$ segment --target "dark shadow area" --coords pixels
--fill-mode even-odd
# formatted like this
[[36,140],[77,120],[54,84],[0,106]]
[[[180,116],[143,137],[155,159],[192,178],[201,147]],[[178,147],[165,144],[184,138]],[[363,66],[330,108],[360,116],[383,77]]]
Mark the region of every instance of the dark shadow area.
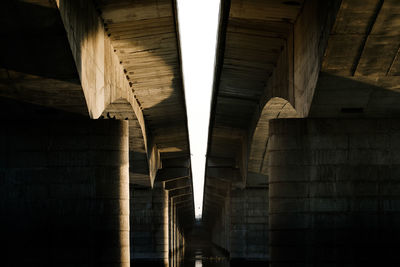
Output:
[[[90,120],[85,116],[0,97],[0,113],[13,115],[1,118],[0,137],[0,216],[0,235],[4,246],[0,253],[3,266],[99,266],[99,262],[109,259],[109,255],[116,255],[119,250],[115,249],[121,241],[119,232],[119,217],[114,215],[116,210],[124,210],[119,202],[112,199],[121,196],[121,165],[126,165],[127,158],[121,150],[125,149],[121,144],[126,135],[122,130],[121,121]],[[130,213],[125,209],[124,214]],[[107,256],[103,256],[106,249]],[[126,187],[128,182],[125,178]]]
[[341,118],[373,118],[380,117],[385,118],[400,117],[400,92],[398,88],[399,80],[397,76],[366,76],[346,77],[335,75],[328,73],[321,72],[317,83],[312,103],[310,109],[309,117],[325,118],[324,117],[330,118],[334,117]]
[[28,120],[49,120],[60,121],[67,120],[65,121],[76,120],[88,120],[88,117],[85,116],[78,113],[70,112],[54,108],[23,102],[19,100],[0,96],[0,110],[1,114],[5,114],[5,116],[2,116],[1,120],[9,121]]
[[73,56],[59,11],[54,1],[40,1],[33,3],[7,0],[0,3],[0,21],[3,26],[0,30],[2,36],[0,60],[0,96],[12,98],[38,105],[81,114],[88,116],[88,111]]
[[[78,51],[78,64],[75,63],[59,11],[53,1],[42,0],[29,3],[18,1],[5,1],[0,4],[1,21],[5,26],[0,31],[3,35],[4,41],[0,46],[2,53],[0,57],[0,104],[7,120],[16,125],[22,120],[34,121],[25,127],[40,128],[58,133],[53,127],[54,123],[66,126],[60,128],[61,135],[66,135],[65,140],[54,143],[53,137],[46,139],[47,135],[36,140],[18,127],[4,125],[17,133],[21,140],[20,147],[38,143],[39,154],[28,151],[22,156],[6,159],[14,164],[28,165],[27,171],[14,175],[14,171],[7,165],[1,171],[4,193],[2,207],[7,220],[2,232],[10,230],[10,234],[2,240],[10,241],[7,259],[17,258],[27,266],[42,266],[63,264],[73,266],[90,266],[97,243],[107,241],[112,246],[119,242],[113,233],[106,231],[95,236],[94,226],[101,228],[92,212],[111,211],[109,203],[91,203],[92,194],[101,189],[107,193],[107,185],[96,184],[95,180],[118,174],[119,168],[109,172],[100,168],[98,172],[86,167],[86,156],[100,165],[112,164],[117,161],[112,152],[100,148],[110,145],[112,137],[97,144],[86,136],[82,137],[74,136],[72,141],[68,139],[69,132],[79,131],[80,126],[87,130],[79,121],[87,122],[87,128],[93,123],[108,123],[89,120],[84,94],[80,84],[78,72],[83,72]],[[162,51],[149,47],[143,47],[157,57],[161,65],[171,66],[173,77],[167,83],[172,89],[165,93],[156,85],[158,92],[142,101],[148,87],[142,96],[137,91],[137,100],[139,106],[152,98],[162,99],[151,106],[142,108],[149,135],[162,151],[163,158],[176,158],[189,155],[186,115],[180,65],[177,35],[173,32],[176,28],[174,16],[171,21],[172,28],[161,41],[169,40]],[[144,175],[149,166],[145,166],[146,153],[138,149],[130,152],[132,170],[140,175]],[[146,68],[139,66],[133,69],[123,70],[132,83],[136,82],[135,72],[139,72]],[[97,25],[90,25],[85,29],[74,29],[90,35],[97,30]],[[183,227],[189,227],[194,214],[185,213],[185,222],[190,222]],[[122,250],[104,251],[104,257],[117,255]],[[47,161],[54,161],[56,165],[51,171],[47,173]],[[15,235],[15,241],[12,235],[19,226],[25,230]],[[38,171],[29,169],[31,161],[39,167]],[[137,40],[131,39],[128,48],[132,48],[137,44]],[[74,2],[83,6],[80,10],[89,13],[85,4]],[[7,151],[0,154],[3,160],[10,151],[7,145]],[[111,218],[109,222],[119,225],[115,218]],[[119,53],[118,48],[106,52]],[[6,266],[19,266],[17,262]],[[134,83],[131,91],[137,90]],[[27,242],[19,247],[18,242]],[[149,77],[157,81],[160,77]],[[137,131],[131,131],[131,135],[136,135]],[[98,145],[101,152],[95,152]],[[117,214],[120,207],[114,207]],[[19,221],[14,228],[13,221]],[[38,259],[42,259],[42,264],[38,264]],[[93,206],[100,210],[92,211]],[[116,81],[110,80],[111,86]],[[1,142],[8,142],[8,137]],[[24,184],[24,177],[29,185]],[[102,219],[109,219],[107,214]],[[76,251],[69,250],[75,246]],[[66,8],[68,12],[75,10]]]
[[2,52],[0,55],[0,67],[4,69],[26,74],[30,74],[42,77],[66,81],[80,85],[78,74],[69,44],[65,29],[55,2],[49,1],[43,1],[42,5],[38,4],[33,4],[20,1],[5,0],[0,2],[0,22],[2,26],[0,30],[2,37],[0,48]]

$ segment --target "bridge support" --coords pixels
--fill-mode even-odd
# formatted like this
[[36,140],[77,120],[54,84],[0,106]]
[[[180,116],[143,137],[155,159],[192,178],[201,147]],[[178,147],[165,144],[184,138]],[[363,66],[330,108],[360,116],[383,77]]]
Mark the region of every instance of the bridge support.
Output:
[[4,266],[129,266],[129,183],[128,156],[128,126],[126,121],[96,120],[59,121],[52,120],[21,121],[1,121],[0,136],[0,218],[0,234],[5,252],[1,259]]
[[164,190],[161,183],[155,183],[154,188],[138,188],[131,185],[131,205],[132,209],[131,218],[131,244],[131,255],[133,262],[138,261],[156,261],[160,262],[160,266],[168,266],[169,248],[168,213],[168,192]]
[[231,260],[260,260],[264,261],[268,260],[268,189],[265,187],[249,187],[242,189],[230,187],[224,197],[221,196],[219,206],[220,208],[214,225],[212,229],[212,241],[220,247],[229,252]]
[[360,266],[398,261],[398,246],[400,239],[400,207],[399,203],[400,187],[399,173],[400,169],[400,119],[309,119],[279,119],[270,121],[270,144],[269,149],[270,187],[270,250],[271,266],[326,266],[330,264],[337,266]]

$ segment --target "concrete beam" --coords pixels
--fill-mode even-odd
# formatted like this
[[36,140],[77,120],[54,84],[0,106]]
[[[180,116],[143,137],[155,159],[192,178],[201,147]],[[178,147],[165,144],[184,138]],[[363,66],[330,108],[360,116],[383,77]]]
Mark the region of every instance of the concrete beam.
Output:
[[190,169],[188,168],[176,167],[178,168],[163,168],[158,171],[156,178],[157,181],[169,181],[184,178],[186,178],[190,176]]
[[191,200],[184,200],[180,201],[174,201],[174,205],[184,205],[189,204],[193,206],[193,201]]
[[228,181],[234,182],[238,182],[242,180],[241,174],[239,169],[237,168],[216,167],[207,167],[206,172],[206,176],[209,177],[213,177],[221,179]]
[[127,79],[120,61],[111,44],[110,38],[105,33],[104,25],[95,8],[92,1],[78,1],[56,0],[67,34],[80,78],[86,101],[90,117],[95,119],[99,118],[110,104],[118,103],[122,100],[129,102],[141,128],[144,144],[148,159],[149,169],[149,173],[152,186],[156,175],[157,171],[160,166],[158,149],[152,140],[151,135],[148,131],[146,125],[142,110],[138,101],[132,90],[130,83]]
[[188,208],[193,209],[193,202],[183,202],[175,203],[174,201],[174,204],[177,209],[181,209]]
[[191,195],[192,193],[192,188],[190,187],[185,187],[187,188],[183,188],[174,190],[170,190],[168,193],[170,198],[174,198],[186,195]]
[[167,181],[164,184],[164,189],[167,190],[171,190],[183,188],[190,186],[191,186],[191,181],[189,177],[184,177],[178,179]]
[[177,202],[184,201],[193,201],[193,195],[184,195],[180,196],[173,198],[173,201]]
[[214,191],[206,189],[206,192],[204,196],[204,199],[210,198],[213,199],[217,199],[221,201],[222,203],[223,199],[224,201],[226,197],[219,194],[216,194]]
[[216,157],[210,156],[211,157],[207,157],[207,165],[208,167],[231,168],[235,168],[236,166],[236,162],[235,158]]
[[172,158],[164,159],[163,162],[163,168],[190,168],[190,156],[186,157]]
[[218,188],[225,189],[229,189],[231,185],[231,182],[229,182],[223,179],[220,179],[216,177],[207,177],[205,184],[211,186]]

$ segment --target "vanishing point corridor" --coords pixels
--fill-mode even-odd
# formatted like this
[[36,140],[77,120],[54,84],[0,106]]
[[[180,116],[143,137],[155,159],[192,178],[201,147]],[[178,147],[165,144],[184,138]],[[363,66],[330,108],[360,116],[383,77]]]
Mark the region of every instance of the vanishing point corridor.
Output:
[[[313,267],[400,266],[400,81],[400,1],[393,0],[221,0],[216,38],[216,52],[210,102],[199,101],[209,124],[202,157],[204,189],[196,189],[194,146],[198,142],[189,135],[189,111],[192,104],[187,100],[186,75],[183,71],[180,24],[176,0],[5,0],[0,2],[0,180],[0,267],[127,267],[131,266],[202,267],[266,266],[275,267]],[[210,19],[208,11],[199,12],[201,26]],[[201,204],[194,202],[196,193],[203,196]]]

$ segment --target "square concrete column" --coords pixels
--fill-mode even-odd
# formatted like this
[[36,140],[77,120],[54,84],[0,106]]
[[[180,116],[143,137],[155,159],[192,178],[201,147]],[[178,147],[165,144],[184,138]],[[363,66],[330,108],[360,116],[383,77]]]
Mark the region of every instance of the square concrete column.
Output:
[[387,263],[400,265],[398,256],[400,236],[400,120],[396,119],[277,119],[270,122],[269,166],[270,172],[269,191],[270,211],[270,234],[271,266],[372,266],[388,266]]
[[160,266],[168,266],[169,241],[168,220],[168,192],[163,187],[161,183],[156,183],[154,188],[145,188],[131,185],[131,191],[132,195],[131,202],[131,229],[132,227],[131,236],[132,245],[131,250],[131,257],[134,262],[150,261],[158,261]]
[[3,242],[5,255],[1,260],[3,266],[129,266],[129,191],[128,148],[128,126],[126,121],[95,120],[60,121],[47,120],[36,121],[2,121],[0,129],[0,235]]

